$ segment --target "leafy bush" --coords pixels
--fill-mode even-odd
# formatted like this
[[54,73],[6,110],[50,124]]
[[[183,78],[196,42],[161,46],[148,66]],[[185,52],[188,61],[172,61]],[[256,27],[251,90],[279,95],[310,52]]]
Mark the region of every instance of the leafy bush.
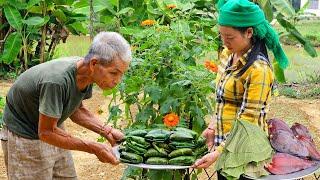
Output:
[[3,120],[2,120],[4,105],[5,107],[5,98],[0,96],[0,127],[2,127]]
[[[124,119],[128,121],[128,125],[149,126],[153,124],[162,124],[162,117],[168,113],[174,112],[180,116],[180,125],[188,127],[200,132],[205,126],[204,117],[212,112],[213,97],[211,95],[214,91],[214,83],[215,75],[204,68],[204,66],[196,63],[197,59],[202,56],[211,49],[214,49],[215,44],[211,41],[206,40],[203,34],[190,31],[189,25],[187,21],[172,22],[170,26],[154,26],[131,36],[134,53],[134,58],[129,71],[126,74],[122,83],[118,86],[119,94],[114,90],[105,93],[113,93],[113,100],[110,105],[110,114],[109,121],[113,121],[116,125],[119,119]],[[125,111],[120,110],[120,104],[125,104]],[[132,107],[136,108],[136,116],[133,116]]]

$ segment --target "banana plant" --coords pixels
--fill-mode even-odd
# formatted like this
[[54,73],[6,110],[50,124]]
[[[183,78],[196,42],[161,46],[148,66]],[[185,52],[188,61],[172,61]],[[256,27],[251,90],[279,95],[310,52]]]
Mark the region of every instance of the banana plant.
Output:
[[[0,48],[4,50],[0,54],[0,62],[3,66],[8,65],[18,68],[19,64],[24,71],[31,65],[44,62],[48,59],[52,58],[56,45],[62,40],[65,41],[70,31],[73,34],[86,34],[87,30],[83,26],[83,22],[87,20],[85,16],[71,12],[73,1],[67,0],[11,0],[9,1],[0,1],[0,10],[5,21],[3,28],[0,29],[1,33],[0,34],[7,34],[0,40],[5,41],[3,47]],[[46,43],[49,39],[50,44],[48,48]],[[16,61],[18,59],[21,61]]]
[[[264,11],[266,15],[267,20],[270,22],[275,18],[280,25],[287,31],[285,32],[281,32],[282,36],[289,36],[294,38],[300,43],[303,45],[305,51],[312,57],[317,57],[317,53],[314,47],[306,37],[302,37],[304,36],[295,28],[295,24],[297,23],[297,17],[304,12],[302,11],[305,10],[309,3],[308,1],[305,5],[304,5],[300,11],[296,12],[288,0],[257,0],[256,2],[261,6]],[[285,82],[286,80],[285,79],[284,70],[280,68],[278,64],[277,64],[274,59],[274,63],[273,63],[277,80],[281,83]],[[273,7],[275,10],[275,12],[273,12]]]

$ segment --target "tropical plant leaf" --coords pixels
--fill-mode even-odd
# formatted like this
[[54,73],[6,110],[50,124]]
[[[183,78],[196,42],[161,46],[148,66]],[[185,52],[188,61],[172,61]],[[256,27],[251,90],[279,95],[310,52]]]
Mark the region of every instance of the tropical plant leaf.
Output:
[[46,18],[46,19],[38,16],[35,16],[31,17],[27,18],[29,19],[23,20],[22,19],[23,23],[24,23],[28,25],[29,26],[40,26],[44,24],[46,20],[47,19],[48,21],[48,18]]
[[134,12],[134,9],[130,7],[129,7],[122,9],[118,12],[115,14],[118,16],[125,14],[129,12]]
[[39,3],[40,3],[41,0],[31,0],[27,3],[27,7],[25,8],[29,9],[35,5]]
[[20,30],[22,29],[22,19],[21,15],[17,9],[9,5],[5,5],[7,6],[4,6],[4,11],[6,18],[11,26],[15,29]]
[[0,0],[0,6],[1,6],[5,5],[6,1],[7,0]]
[[279,83],[285,83],[286,81],[284,71],[279,65],[275,59],[273,62],[274,71],[276,78]]
[[77,34],[88,34],[88,30],[84,27],[83,28],[83,24],[80,22],[74,22],[76,23],[68,24],[68,28],[69,27],[71,26],[75,31],[76,29]]
[[270,0],[271,5],[275,8],[276,8],[278,12],[284,15],[284,16],[289,18],[294,16],[295,14],[295,12],[292,6],[288,1],[289,0]]
[[273,20],[273,12],[272,7],[269,0],[258,0],[258,3],[263,10],[265,14],[267,20],[270,22]]
[[36,14],[42,14],[42,7],[40,6],[33,6],[29,8],[28,11],[28,12]]
[[193,130],[199,134],[203,133],[202,132],[205,128],[205,122],[203,118],[200,118],[200,116],[194,116],[192,120],[192,130]]
[[109,0],[112,5],[118,8],[119,6],[119,0]]
[[66,0],[53,0],[53,2],[57,5],[65,5],[66,4]]
[[[114,14],[117,12],[113,11],[113,7],[111,3],[109,1],[103,0],[94,0],[93,3],[93,8],[95,13],[100,12],[106,9],[110,10],[108,11],[112,10],[113,15]],[[75,4],[75,8],[73,12],[76,13],[84,14],[89,15],[90,9],[89,5],[88,0],[81,0]]]
[[312,57],[317,57],[317,53],[315,49],[308,39],[304,38],[301,34],[295,27],[295,26],[290,23],[289,21],[285,20],[283,15],[279,14],[278,13],[277,18],[278,22],[285,28],[287,32],[288,32],[294,37],[304,46],[304,50]]
[[130,35],[136,34],[142,31],[142,29],[138,27],[122,27],[121,26],[120,31],[121,34]]
[[25,2],[20,1],[16,0],[9,0],[8,2],[11,6],[16,8],[20,10],[28,8],[27,7],[27,3]]
[[2,61],[7,64],[9,64],[13,62],[16,58],[18,54],[19,53],[22,46],[22,36],[20,33],[16,32],[12,33],[7,37],[4,47],[4,50],[2,55],[1,60]]
[[134,179],[141,177],[142,171],[144,169],[131,166],[128,166],[124,171],[123,175],[122,176],[121,180],[128,180],[129,178]]
[[56,9],[55,12],[54,10],[52,14],[62,23],[65,23],[68,19],[64,13],[61,9]]

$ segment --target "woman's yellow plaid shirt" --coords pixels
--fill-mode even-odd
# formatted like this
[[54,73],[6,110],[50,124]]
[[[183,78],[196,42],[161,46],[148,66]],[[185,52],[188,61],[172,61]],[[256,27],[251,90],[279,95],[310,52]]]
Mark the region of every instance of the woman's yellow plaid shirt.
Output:
[[241,119],[249,121],[256,124],[267,132],[266,115],[274,81],[273,71],[272,70],[268,60],[263,56],[257,56],[257,59],[241,76],[237,77],[237,75],[241,69],[246,63],[247,56],[250,51],[243,55],[237,63],[231,66],[232,53],[229,50],[225,48],[220,55],[220,63],[218,70],[216,81],[216,115],[217,119],[216,130],[215,143],[217,146],[224,141],[228,133],[231,129],[233,122],[237,119]]

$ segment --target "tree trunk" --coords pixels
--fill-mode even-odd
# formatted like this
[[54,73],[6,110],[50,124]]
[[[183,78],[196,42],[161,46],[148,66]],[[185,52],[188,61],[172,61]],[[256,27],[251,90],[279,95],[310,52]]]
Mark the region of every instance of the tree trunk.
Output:
[[46,62],[45,61],[45,48],[46,44],[47,28],[47,24],[45,24],[42,28],[41,42],[40,51],[40,63]]
[[90,35],[90,39],[92,42],[94,35],[94,26],[93,28],[94,22],[94,13],[93,4],[93,0],[89,0],[90,10],[90,20],[89,20],[90,22],[89,27]]
[[24,62],[24,70],[27,70],[28,68],[28,53],[27,55],[28,52],[27,47],[28,49],[27,38],[26,40],[23,36],[23,48]]
[[[5,29],[1,29],[0,32],[0,52],[2,52],[4,43],[5,37],[6,34]],[[6,22],[5,21],[4,15],[2,9],[0,9],[0,25],[2,25]]]
[[[47,28],[47,24],[46,24],[42,27],[41,38],[40,54],[40,63],[46,62],[45,61],[45,48],[46,44]],[[44,1],[43,3],[42,14],[44,18],[46,15],[46,5]]]

